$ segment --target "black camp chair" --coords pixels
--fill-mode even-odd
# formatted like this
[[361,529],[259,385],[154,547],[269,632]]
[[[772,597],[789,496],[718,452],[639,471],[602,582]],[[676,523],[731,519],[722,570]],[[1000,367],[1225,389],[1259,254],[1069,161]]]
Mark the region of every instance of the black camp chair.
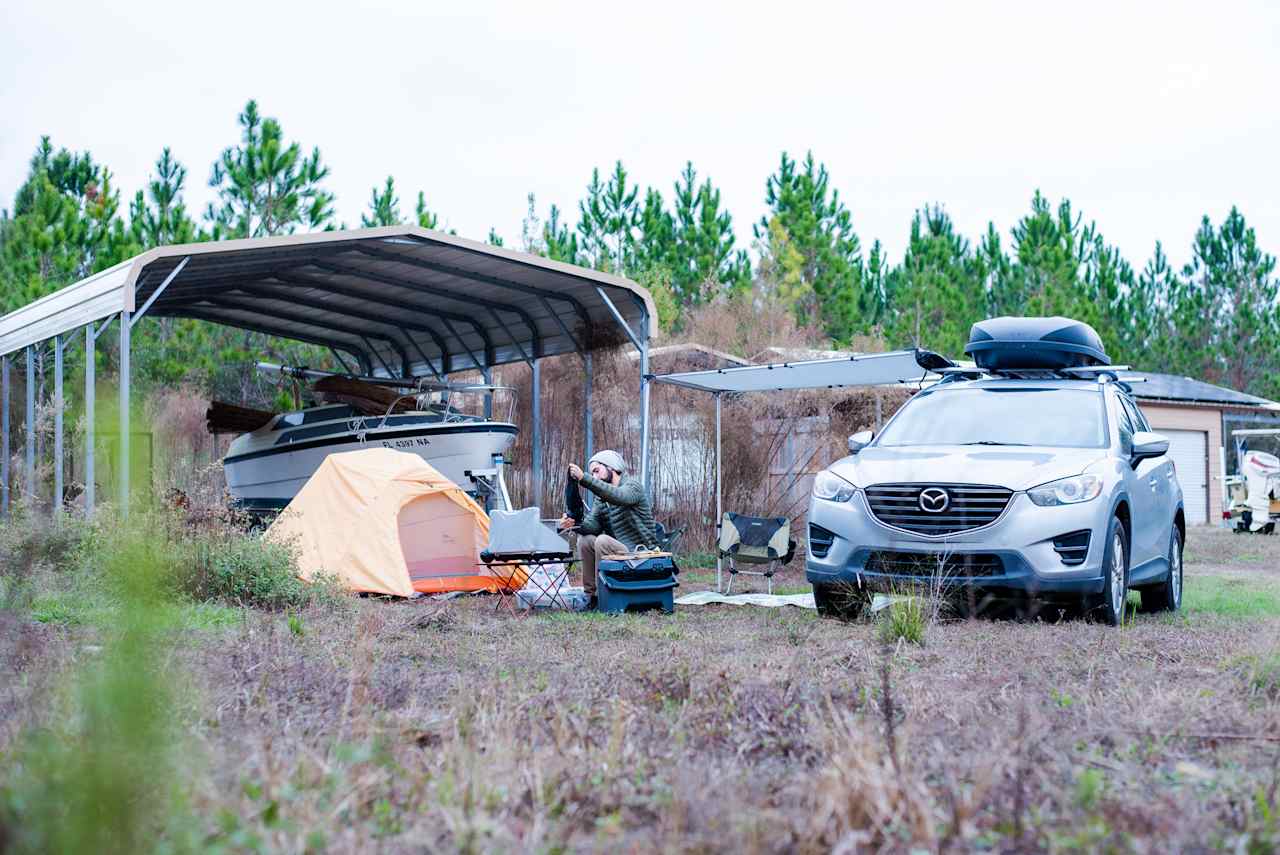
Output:
[[[718,547],[720,557],[727,560],[730,577],[725,593],[729,595],[735,576],[740,574],[766,577],[768,592],[772,594],[772,578],[777,570],[791,561],[795,553],[797,545],[795,540],[790,538],[790,520],[782,517],[762,518],[727,512],[723,516]],[[737,564],[764,565],[764,570],[749,571],[737,568]]]

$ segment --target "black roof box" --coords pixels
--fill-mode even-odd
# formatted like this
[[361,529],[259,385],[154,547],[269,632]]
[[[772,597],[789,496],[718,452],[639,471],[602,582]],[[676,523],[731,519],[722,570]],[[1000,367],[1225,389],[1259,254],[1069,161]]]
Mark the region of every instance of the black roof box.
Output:
[[1089,324],[1061,317],[1000,317],[974,323],[965,353],[971,356],[979,368],[991,370],[1026,369],[1054,369],[1111,364],[1099,336]]

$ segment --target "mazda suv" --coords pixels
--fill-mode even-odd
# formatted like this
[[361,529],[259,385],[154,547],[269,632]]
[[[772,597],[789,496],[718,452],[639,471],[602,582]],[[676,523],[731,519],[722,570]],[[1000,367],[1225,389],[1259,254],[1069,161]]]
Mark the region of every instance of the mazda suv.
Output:
[[869,594],[940,585],[998,599],[1030,598],[1082,607],[1113,626],[1123,619],[1127,591],[1138,589],[1145,610],[1177,610],[1182,598],[1183,499],[1166,438],[1153,433],[1118,374],[1104,370],[1010,372],[956,369],[908,401],[876,436],[867,431],[849,438],[850,454],[816,475],[809,509],[806,572],[821,614],[849,618],[860,612]]

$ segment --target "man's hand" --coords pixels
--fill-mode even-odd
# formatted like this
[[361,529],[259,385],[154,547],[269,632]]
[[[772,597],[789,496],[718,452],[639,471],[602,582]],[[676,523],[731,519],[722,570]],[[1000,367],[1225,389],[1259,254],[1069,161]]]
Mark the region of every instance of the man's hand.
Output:
[[581,480],[583,476],[583,470],[575,464],[570,464],[568,468],[568,474],[571,479],[576,482]]
[[570,528],[576,524],[574,519],[566,515],[564,515],[559,521],[557,525],[558,530],[564,531]]

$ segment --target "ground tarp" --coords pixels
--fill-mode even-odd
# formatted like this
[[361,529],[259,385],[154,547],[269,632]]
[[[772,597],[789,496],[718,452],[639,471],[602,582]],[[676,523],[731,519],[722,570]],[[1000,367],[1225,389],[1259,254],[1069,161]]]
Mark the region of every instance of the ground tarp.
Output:
[[[497,591],[505,582],[479,562],[479,554],[488,541],[489,519],[481,508],[464,492],[418,456],[385,448],[372,449],[329,455],[267,532],[265,538],[294,547],[301,577],[311,579],[322,573],[336,577],[354,591],[404,596],[455,591]],[[510,586],[519,589],[525,582],[524,574],[517,574]]]

